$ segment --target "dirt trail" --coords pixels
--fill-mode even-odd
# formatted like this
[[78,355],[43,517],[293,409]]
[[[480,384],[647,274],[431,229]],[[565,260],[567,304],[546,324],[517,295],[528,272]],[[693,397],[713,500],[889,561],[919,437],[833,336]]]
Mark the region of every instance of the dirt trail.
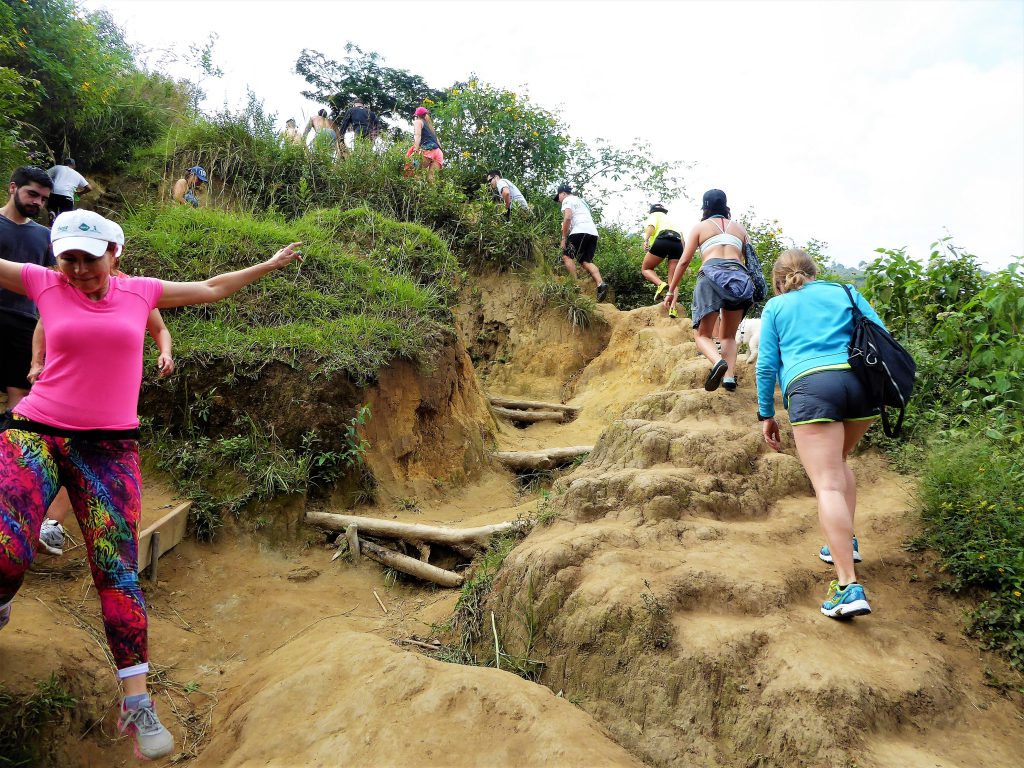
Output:
[[[546,662],[542,687],[499,670],[440,663],[394,641],[425,636],[451,615],[458,593],[388,579],[375,563],[332,562],[321,536],[311,531],[305,543],[269,546],[227,530],[212,546],[186,541],[161,561],[161,582],[147,588],[159,707],[184,752],[196,766],[700,766],[1021,767],[1022,708],[982,682],[985,667],[1004,668],[961,636],[963,605],[937,592],[922,556],[905,552],[901,544],[913,531],[912,486],[870,454],[854,462],[862,490],[858,526],[865,562],[860,572],[877,613],[846,625],[829,621],[816,611],[831,573],[816,557],[819,540],[813,496],[794,455],[767,453],[756,430],[752,372],[741,364],[738,393],[702,392],[707,365],[696,354],[687,320],[669,321],[656,307],[622,314],[602,304],[603,324],[573,332],[557,312],[521,319],[522,290],[497,277],[464,309],[462,321],[484,390],[580,405],[579,419],[567,424],[540,423],[523,429],[499,423],[498,448],[514,450],[594,443],[589,459],[556,483],[550,504],[559,519],[532,532],[507,558],[488,605],[511,644],[526,609],[536,622],[533,656]],[[113,739],[115,684],[98,635],[98,608],[79,549],[60,559],[42,558],[15,605],[11,624],[0,637],[0,682],[21,693],[56,671],[80,703],[59,732],[56,766],[134,765],[128,743]],[[471,526],[533,514],[539,498],[493,467],[468,484],[427,482],[419,469],[404,493],[401,472],[393,473],[385,500],[365,513],[416,522]]]

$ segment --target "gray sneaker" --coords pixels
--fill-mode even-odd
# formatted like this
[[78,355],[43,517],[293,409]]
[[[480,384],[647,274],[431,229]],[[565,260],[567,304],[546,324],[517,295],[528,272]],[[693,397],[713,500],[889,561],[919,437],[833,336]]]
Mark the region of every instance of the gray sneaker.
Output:
[[6,605],[0,606],[0,629],[2,629],[6,626],[9,621],[11,613],[11,604],[9,601]]
[[121,733],[133,733],[135,737],[135,755],[141,759],[152,760],[168,755],[173,751],[174,745],[173,736],[161,723],[157,715],[151,698],[147,695],[137,709],[127,710],[123,700],[122,702],[118,728]]
[[50,554],[59,556],[63,554],[63,549],[65,542],[65,532],[61,524],[55,520],[49,519],[44,519],[40,530],[39,541],[41,547]]

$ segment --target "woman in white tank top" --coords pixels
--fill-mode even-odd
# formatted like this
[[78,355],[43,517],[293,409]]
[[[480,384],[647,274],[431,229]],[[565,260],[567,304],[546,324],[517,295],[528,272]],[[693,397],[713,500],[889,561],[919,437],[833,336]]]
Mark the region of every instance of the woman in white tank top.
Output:
[[[737,280],[742,280],[745,273],[743,247],[749,238],[741,225],[731,220],[725,192],[713,188],[705,193],[702,204],[702,220],[694,226],[687,238],[683,255],[669,281],[669,289],[664,302],[670,309],[674,308],[678,299],[677,288],[696,252],[700,248],[702,265],[694,291],[691,314],[697,348],[713,365],[705,383],[705,390],[713,391],[723,384],[728,392],[736,389],[735,373],[737,344],[735,336],[740,323],[753,302],[742,300],[731,301],[722,297],[704,271],[704,267],[713,267],[728,274],[738,269]],[[721,353],[714,342],[713,332],[719,319],[721,323],[720,329]]]

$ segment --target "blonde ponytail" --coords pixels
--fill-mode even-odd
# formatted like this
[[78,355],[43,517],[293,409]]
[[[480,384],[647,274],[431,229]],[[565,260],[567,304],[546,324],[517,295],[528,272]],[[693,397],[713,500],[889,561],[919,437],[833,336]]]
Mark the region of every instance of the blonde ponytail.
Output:
[[781,254],[775,263],[772,272],[772,280],[776,295],[780,295],[800,288],[817,277],[817,269],[811,257],[804,251],[797,249],[788,249]]

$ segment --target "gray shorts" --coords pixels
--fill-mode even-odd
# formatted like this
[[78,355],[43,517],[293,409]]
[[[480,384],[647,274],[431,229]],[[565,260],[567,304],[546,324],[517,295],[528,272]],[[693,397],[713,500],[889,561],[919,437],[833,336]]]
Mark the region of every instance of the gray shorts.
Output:
[[[731,302],[723,299],[715,289],[710,280],[699,272],[694,291],[691,309],[692,327],[696,329],[704,317],[709,314],[718,312],[723,309],[728,310],[743,310],[744,312],[752,306],[752,302]],[[718,262],[730,263],[734,260],[720,259],[709,259],[704,263],[711,264]]]
[[851,369],[832,369],[809,373],[797,379],[788,386],[785,398],[791,424],[796,425],[819,422],[854,421],[875,419],[880,415],[880,407],[869,403],[864,387],[857,375]]

